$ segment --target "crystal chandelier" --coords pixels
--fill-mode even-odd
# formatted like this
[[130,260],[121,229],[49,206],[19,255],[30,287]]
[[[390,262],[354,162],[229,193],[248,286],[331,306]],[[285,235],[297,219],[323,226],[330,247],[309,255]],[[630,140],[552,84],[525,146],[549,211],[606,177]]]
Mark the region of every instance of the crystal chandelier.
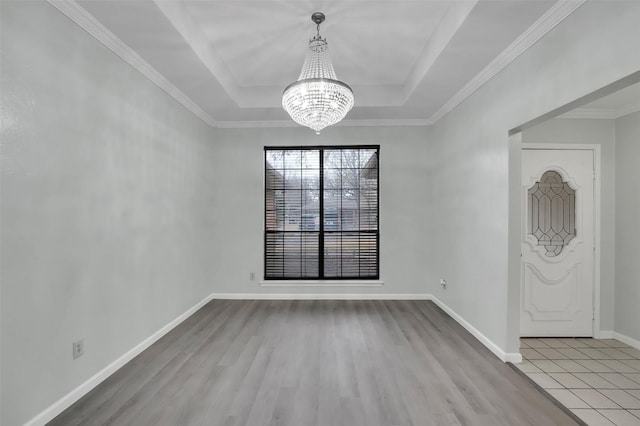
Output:
[[315,12],[310,19],[317,24],[317,33],[309,42],[309,50],[300,74],[298,80],[285,88],[282,99],[282,106],[296,123],[306,126],[314,130],[319,134],[321,130],[342,120],[354,105],[354,97],[351,88],[345,83],[337,79],[328,51],[328,47],[326,39],[321,38],[319,31],[320,25],[325,19],[324,13]]

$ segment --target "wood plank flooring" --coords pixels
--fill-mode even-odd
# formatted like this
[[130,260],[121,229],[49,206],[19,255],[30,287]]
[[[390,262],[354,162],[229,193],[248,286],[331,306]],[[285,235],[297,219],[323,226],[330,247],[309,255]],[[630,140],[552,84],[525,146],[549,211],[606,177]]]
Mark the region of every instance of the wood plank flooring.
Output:
[[451,318],[430,301],[236,301],[219,300],[211,302],[52,421],[49,425],[190,425],[290,425],[294,426],[329,425],[359,426],[444,425],[516,426],[521,425],[573,425],[578,424],[532,386],[527,379],[499,360]]

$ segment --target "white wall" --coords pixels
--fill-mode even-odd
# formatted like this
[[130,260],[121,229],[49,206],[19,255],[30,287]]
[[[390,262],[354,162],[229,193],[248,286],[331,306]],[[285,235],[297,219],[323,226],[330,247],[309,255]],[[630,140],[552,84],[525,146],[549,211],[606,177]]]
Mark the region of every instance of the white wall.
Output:
[[[215,172],[220,183],[218,196],[223,205],[216,212],[216,240],[224,243],[217,246],[214,257],[221,266],[216,274],[215,291],[221,293],[243,294],[296,293],[364,293],[423,294],[427,291],[424,263],[431,254],[429,250],[433,243],[427,231],[427,221],[434,207],[429,198],[434,183],[422,172],[426,160],[425,151],[428,129],[423,127],[405,127],[399,128],[383,127],[334,127],[325,129],[320,136],[305,128],[254,129],[219,129],[217,133]],[[257,284],[263,275],[264,219],[264,146],[305,145],[344,145],[348,144],[380,144],[380,228],[381,240],[380,267],[383,287],[261,287]],[[249,281],[249,272],[256,272],[256,281]]]
[[640,111],[615,120],[616,144],[616,239],[615,243],[616,259],[615,326],[615,331],[636,341],[640,341],[640,227],[638,222],[640,218],[640,190],[638,186],[640,182]]
[[[47,3],[2,1],[2,100],[2,254],[1,359],[2,425],[13,426],[23,424],[208,295],[213,271],[215,196],[213,130]],[[85,356],[72,361],[71,343],[84,337]]]
[[612,332],[614,327],[615,249],[615,156],[615,124],[613,120],[603,119],[552,119],[522,132],[522,144],[533,143],[574,144],[593,144],[601,146],[601,240],[600,301],[600,330]]
[[[2,332],[2,424],[12,426],[25,422],[210,293],[282,293],[282,289],[262,288],[248,279],[250,270],[261,275],[263,218],[262,146],[267,145],[381,144],[381,288],[330,288],[330,293],[433,293],[508,353],[517,350],[517,336],[519,275],[509,275],[509,223],[520,215],[510,202],[508,130],[640,69],[640,56],[628,54],[638,49],[640,2],[589,2],[432,128],[330,128],[320,136],[302,128],[213,131],[46,3],[2,2]],[[71,341],[84,337],[87,354],[72,362]],[[441,275],[450,281],[446,291],[437,284]],[[292,290],[319,294],[318,288]]]
[[[434,258],[426,266],[426,279],[435,295],[505,351],[510,353],[518,351],[519,314],[519,238],[520,208],[518,186],[509,185],[510,174],[518,176],[519,157],[509,146],[508,131],[640,69],[640,55],[628,54],[637,50],[637,41],[640,37],[640,2],[608,2],[588,1],[516,60],[435,125],[427,157],[432,159],[429,172],[438,189],[434,202],[442,212],[431,218],[434,226],[428,234],[434,239],[437,247]],[[433,284],[440,275],[449,279],[448,289],[444,290]]]

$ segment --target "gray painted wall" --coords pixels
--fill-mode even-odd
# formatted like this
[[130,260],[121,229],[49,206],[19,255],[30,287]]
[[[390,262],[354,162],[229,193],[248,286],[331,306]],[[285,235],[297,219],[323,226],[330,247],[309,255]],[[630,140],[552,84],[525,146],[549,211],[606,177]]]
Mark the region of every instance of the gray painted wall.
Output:
[[600,324],[600,331],[614,331],[615,248],[615,132],[614,120],[598,119],[552,119],[522,132],[522,144],[533,143],[576,144],[591,144],[600,145],[601,149],[601,242],[600,299],[601,303]]
[[615,120],[616,143],[616,273],[615,314],[615,331],[640,342],[640,227],[638,222],[640,218],[640,166],[640,111]]
[[[519,157],[509,146],[509,130],[603,87],[640,69],[640,56],[627,54],[635,49],[640,33],[637,18],[640,14],[640,2],[599,2],[593,1],[586,3],[450,113],[433,126],[432,145],[428,149],[429,166],[438,191],[433,201],[442,213],[429,219],[434,224],[429,233],[439,248],[426,265],[426,281],[430,286],[430,291],[506,352],[518,352],[520,283],[519,265],[520,197],[518,185],[510,185],[509,174],[519,177]],[[440,275],[449,279],[448,289],[444,290],[433,284]]]
[[[23,424],[211,293],[213,234],[216,210],[213,141],[214,131],[46,2],[2,2],[1,36],[2,40],[2,182],[1,359],[2,425],[13,426]],[[71,342],[84,337],[85,356],[72,361]]]
[[[218,196],[226,206],[217,210],[216,240],[226,242],[215,249],[215,258],[223,265],[234,265],[219,268],[215,281],[215,291],[222,293],[315,293],[390,293],[395,294],[424,293],[428,290],[424,280],[424,262],[431,254],[432,242],[427,232],[427,220],[435,206],[429,200],[434,184],[424,173],[425,151],[428,141],[428,129],[424,127],[334,127],[326,129],[319,136],[307,128],[235,129],[219,129],[217,134],[215,171],[218,181],[222,183]],[[343,144],[380,144],[380,211],[381,245],[380,262],[381,278],[385,284],[381,287],[259,287],[258,280],[263,277],[264,177],[264,146],[300,145],[338,145]],[[256,272],[256,281],[249,281],[249,272]]]
[[[212,130],[46,3],[2,1],[2,9],[2,354],[2,424],[21,425],[210,293],[292,292],[262,288],[248,280],[248,271],[262,272],[262,145],[381,143],[381,178],[382,288],[344,288],[341,292],[433,293],[504,350],[517,351],[517,333],[509,328],[518,321],[519,279],[508,274],[509,222],[520,213],[510,205],[508,130],[640,69],[640,57],[631,54],[640,36],[638,2],[589,2],[432,128],[330,128],[319,137],[305,129]],[[87,354],[72,362],[71,342],[84,336]],[[440,275],[450,280],[446,291],[437,284]],[[317,288],[294,291],[319,293]]]

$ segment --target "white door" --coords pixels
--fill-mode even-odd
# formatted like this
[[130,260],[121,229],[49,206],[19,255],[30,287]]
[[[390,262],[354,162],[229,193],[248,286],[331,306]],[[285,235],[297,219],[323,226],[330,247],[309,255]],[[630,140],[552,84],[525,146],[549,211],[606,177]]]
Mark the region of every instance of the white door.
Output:
[[521,336],[593,336],[594,274],[594,152],[590,150],[546,149],[524,149],[522,153],[522,196],[523,200],[522,241],[522,267]]

